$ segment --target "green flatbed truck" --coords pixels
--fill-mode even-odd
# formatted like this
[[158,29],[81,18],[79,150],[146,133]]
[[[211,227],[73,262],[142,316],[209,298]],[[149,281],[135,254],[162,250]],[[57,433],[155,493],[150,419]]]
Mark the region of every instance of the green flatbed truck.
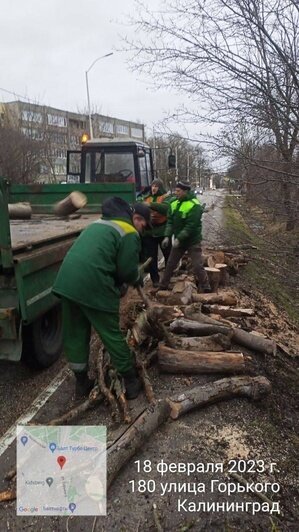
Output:
[[[130,139],[93,139],[83,144],[80,151],[68,151],[67,156],[67,182],[63,184],[10,185],[6,179],[0,177],[0,359],[19,361],[23,353],[29,362],[41,367],[47,367],[57,360],[62,351],[62,331],[59,301],[52,293],[52,286],[62,260],[76,238],[87,225],[99,217],[101,205],[106,198],[113,196],[121,197],[130,203],[134,202],[137,194],[149,186],[154,176],[152,152],[149,146],[144,143]],[[53,215],[53,205],[67,196],[74,190],[82,192],[87,196],[87,206],[79,211],[81,215],[77,220],[59,219]],[[9,221],[8,203],[29,202],[34,213],[30,220]]]
[[[135,183],[109,183],[25,185],[10,185],[5,178],[0,178],[0,359],[18,361],[23,354],[31,364],[41,367],[47,367],[57,360],[62,351],[62,332],[59,300],[52,294],[52,285],[64,256],[79,234],[87,225],[100,217],[100,206],[105,198],[118,195],[131,203],[135,201]],[[58,201],[63,199],[74,190],[79,190],[87,196],[88,202],[79,219],[58,219],[53,213],[53,205]],[[33,214],[30,220],[9,220],[8,203],[30,202]]]

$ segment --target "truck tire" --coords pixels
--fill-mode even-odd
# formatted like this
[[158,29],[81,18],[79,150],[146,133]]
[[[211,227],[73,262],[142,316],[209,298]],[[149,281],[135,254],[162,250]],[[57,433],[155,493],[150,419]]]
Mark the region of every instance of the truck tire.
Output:
[[61,354],[63,349],[62,336],[62,325],[61,306],[55,306],[46,313],[37,319],[30,325],[23,328],[23,358],[26,363],[32,367],[39,368],[47,368],[57,361]]

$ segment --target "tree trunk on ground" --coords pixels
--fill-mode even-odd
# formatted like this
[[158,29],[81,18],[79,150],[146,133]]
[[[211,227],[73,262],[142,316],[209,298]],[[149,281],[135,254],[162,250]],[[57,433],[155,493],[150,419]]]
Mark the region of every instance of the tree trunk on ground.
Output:
[[244,396],[255,400],[259,400],[270,393],[271,389],[271,384],[264,376],[252,377],[245,376],[243,377],[235,377],[227,378],[194,388],[180,394],[179,398],[172,397],[169,402],[171,407],[171,418],[175,420],[186,413],[196,408],[201,407],[214,402],[240,396]]
[[220,324],[215,325],[211,324],[199,323],[197,321],[182,319],[177,319],[170,324],[170,328],[171,332],[178,334],[184,334],[196,336],[207,336],[213,334],[221,333],[224,334],[228,334],[229,329],[225,326]]
[[195,351],[170,348],[162,344],[159,344],[158,349],[158,360],[159,366],[162,371],[173,373],[188,373],[199,374],[231,372],[235,373],[245,371],[245,362],[243,353],[217,351],[219,352],[199,352]]
[[217,304],[233,306],[233,305],[237,305],[237,299],[234,293],[232,292],[219,292],[221,293],[193,294],[193,302],[199,302],[209,304]]
[[229,337],[222,334],[213,334],[215,335],[200,337],[178,337],[174,338],[175,343],[177,344],[179,348],[186,349],[191,349],[195,351],[210,351],[229,350],[231,346],[231,342]]
[[273,341],[255,334],[247,332],[239,328],[230,328],[220,324],[218,325],[202,323],[192,320],[178,319],[170,324],[170,329],[173,333],[197,336],[205,336],[218,333],[227,334],[231,335],[231,340],[238,344],[246,347],[253,351],[256,351],[268,354],[275,354],[276,350],[276,343]]
[[168,399],[160,400],[156,405],[152,405],[145,410],[140,415],[128,429],[108,448],[107,455],[107,487],[109,488],[121,469],[148,440],[152,433],[154,432],[170,417],[175,420],[189,411],[202,406],[222,400],[228,399],[236,396],[239,397],[245,396],[253,400],[259,400],[265,395],[269,394],[271,390],[271,386],[268,380],[263,377],[233,377],[219,380],[201,387],[192,388]]
[[253,351],[256,351],[272,355],[276,353],[276,345],[275,341],[270,340],[261,336],[251,333],[250,333],[238,328],[234,328],[233,330],[232,340],[241,345],[248,348]]
[[253,309],[236,308],[230,308],[229,306],[223,305],[211,304],[213,305],[203,305],[203,311],[205,311],[210,314],[216,314],[223,317],[252,317],[256,314],[255,313]]
[[108,463],[107,472],[107,487],[109,487],[122,467],[148,440],[149,436],[158,429],[158,427],[168,419],[170,414],[170,406],[166,400],[160,400],[154,405],[152,405],[146,409],[122,435],[119,439],[114,442],[108,449],[107,454]]

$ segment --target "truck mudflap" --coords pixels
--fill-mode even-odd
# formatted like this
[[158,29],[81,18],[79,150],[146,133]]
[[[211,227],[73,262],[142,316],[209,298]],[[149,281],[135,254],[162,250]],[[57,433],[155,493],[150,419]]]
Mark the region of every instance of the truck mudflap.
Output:
[[4,308],[0,308],[0,359],[3,359],[13,361],[19,361],[21,357],[22,351],[22,342],[21,327],[17,309],[12,307],[8,307]]

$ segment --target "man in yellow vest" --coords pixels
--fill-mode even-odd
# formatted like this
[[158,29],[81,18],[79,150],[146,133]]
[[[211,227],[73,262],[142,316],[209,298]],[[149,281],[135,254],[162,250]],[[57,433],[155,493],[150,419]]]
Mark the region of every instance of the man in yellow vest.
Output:
[[208,277],[203,265],[201,245],[202,235],[202,220],[203,208],[196,196],[191,190],[191,186],[188,182],[180,181],[176,183],[175,194],[176,200],[169,204],[168,219],[165,231],[165,237],[162,243],[162,247],[168,248],[172,235],[174,238],[172,248],[163,278],[159,287],[161,289],[167,289],[172,275],[180,260],[187,250],[191,259],[198,289],[201,292],[211,292]]
[[164,189],[163,182],[159,179],[154,179],[151,184],[151,188],[149,193],[141,198],[143,202],[149,206],[151,210],[151,222],[152,228],[145,231],[142,237],[142,242],[143,258],[146,259],[151,257],[152,261],[149,267],[150,276],[154,287],[157,287],[159,283],[158,258],[159,247],[161,248],[165,261],[166,266],[171,249],[171,244],[170,240],[162,249],[161,244],[164,239],[167,220],[167,214],[170,201],[173,199]]

